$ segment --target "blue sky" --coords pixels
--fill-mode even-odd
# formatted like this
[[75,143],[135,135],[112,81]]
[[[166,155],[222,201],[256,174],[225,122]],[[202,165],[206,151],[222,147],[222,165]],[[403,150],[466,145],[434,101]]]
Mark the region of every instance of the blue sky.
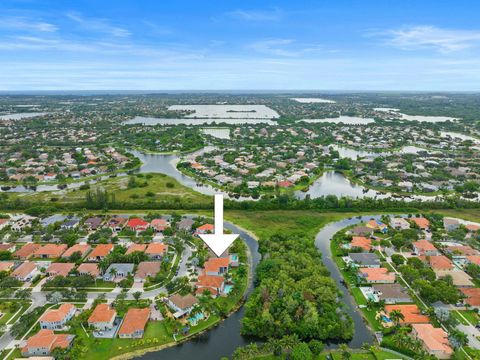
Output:
[[480,1],[423,0],[379,1],[369,0],[301,1],[224,1],[67,0],[2,0],[0,4],[0,90],[107,90],[206,89],[353,90],[480,90]]

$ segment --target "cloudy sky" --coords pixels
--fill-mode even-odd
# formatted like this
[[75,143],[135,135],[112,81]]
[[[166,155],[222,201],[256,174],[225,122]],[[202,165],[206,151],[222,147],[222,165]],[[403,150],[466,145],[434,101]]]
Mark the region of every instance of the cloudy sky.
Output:
[[459,0],[414,0],[391,1],[361,0],[309,1],[303,0],[287,1],[173,0],[150,1],[144,0],[1,0],[0,5],[0,90],[88,90],[127,89],[134,90],[267,89],[290,90],[298,89],[365,90],[480,90],[480,2]]

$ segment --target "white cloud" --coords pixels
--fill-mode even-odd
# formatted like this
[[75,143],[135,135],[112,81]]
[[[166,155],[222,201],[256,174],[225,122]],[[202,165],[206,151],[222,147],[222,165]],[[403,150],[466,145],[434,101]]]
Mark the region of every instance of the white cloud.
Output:
[[420,26],[412,26],[388,31],[387,35],[389,44],[404,50],[431,49],[446,53],[472,48],[480,45],[480,31],[470,30],[445,29],[434,26],[425,25]]
[[272,9],[263,11],[259,10],[249,10],[239,9],[229,12],[228,15],[235,18],[246,21],[258,22],[267,21],[275,21],[280,20],[283,16],[283,12],[277,8]]
[[292,39],[267,39],[265,40],[261,40],[250,43],[247,47],[261,53],[268,55],[287,57],[296,57],[310,53],[316,52],[322,48],[318,45],[304,44],[299,44],[295,43]]
[[53,24],[41,21],[37,21],[23,17],[4,17],[0,19],[0,28],[10,30],[30,31],[41,32],[46,32],[50,33],[58,30],[57,26]]
[[126,37],[130,36],[130,32],[126,29],[109,24],[106,19],[90,18],[84,17],[77,13],[73,12],[70,12],[65,15],[70,19],[79,25],[86,30],[95,31],[105,33],[111,35],[115,37]]

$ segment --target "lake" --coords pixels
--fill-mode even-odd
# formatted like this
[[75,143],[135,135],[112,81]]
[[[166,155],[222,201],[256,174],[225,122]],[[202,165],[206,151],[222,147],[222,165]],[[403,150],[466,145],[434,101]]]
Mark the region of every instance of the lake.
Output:
[[231,138],[230,135],[230,129],[228,128],[205,128],[201,130],[203,134],[212,136],[216,138],[223,139],[227,139],[227,140]]
[[137,116],[132,119],[123,122],[122,125],[134,125],[138,124],[148,126],[162,125],[169,126],[182,124],[187,125],[208,125],[225,123],[228,124],[259,124],[264,123],[270,125],[276,125],[278,122],[268,119],[237,118],[226,118],[204,119],[182,118],[161,118],[147,117]]
[[174,111],[183,111],[194,112],[191,114],[185,115],[186,118],[197,118],[220,119],[270,119],[279,118],[280,116],[276,111],[264,105],[237,105],[223,104],[219,105],[171,105],[167,110]]
[[43,112],[30,112],[26,113],[16,113],[12,114],[0,115],[0,120],[18,120],[40,116],[46,115],[49,113]]
[[336,101],[332,100],[325,99],[321,98],[292,98],[290,99],[301,103],[336,103]]

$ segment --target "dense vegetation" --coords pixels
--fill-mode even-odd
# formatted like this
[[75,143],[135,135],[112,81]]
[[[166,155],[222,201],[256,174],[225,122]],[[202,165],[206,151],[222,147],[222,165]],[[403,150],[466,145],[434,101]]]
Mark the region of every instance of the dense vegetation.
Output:
[[353,326],[350,318],[340,311],[341,305],[338,301],[339,292],[325,267],[321,264],[321,256],[310,239],[298,237],[285,237],[281,235],[276,235],[261,243],[259,250],[262,254],[264,259],[257,268],[257,284],[256,288],[246,303],[245,317],[242,322],[242,333],[263,338],[280,338],[290,334],[295,334],[302,339],[335,340],[347,340],[353,336]]

